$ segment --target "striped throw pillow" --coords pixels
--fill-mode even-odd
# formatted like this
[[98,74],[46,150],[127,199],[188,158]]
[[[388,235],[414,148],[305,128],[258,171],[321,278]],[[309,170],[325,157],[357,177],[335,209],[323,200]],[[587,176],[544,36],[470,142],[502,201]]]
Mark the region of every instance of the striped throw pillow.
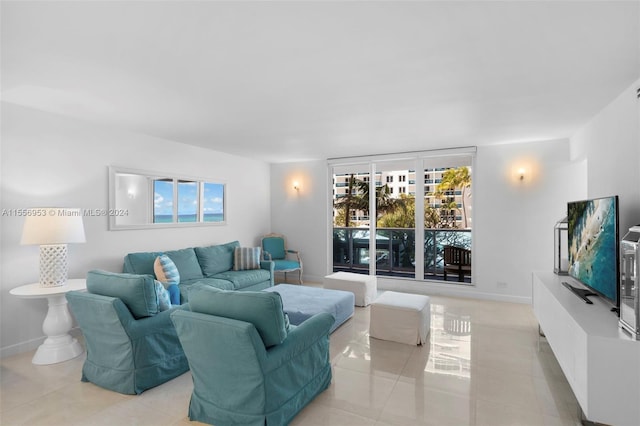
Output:
[[236,247],[234,253],[234,265],[233,269],[237,271],[240,270],[251,270],[260,268],[260,247],[253,247],[249,248],[245,247]]
[[155,279],[155,288],[158,299],[158,303],[159,311],[162,312],[171,308],[171,304],[169,292],[167,290],[161,282]]
[[179,284],[180,280],[180,275],[178,270],[176,266],[172,260],[166,255],[161,255],[156,258],[154,265],[154,270],[156,277],[158,281],[162,282],[165,288],[172,284]]

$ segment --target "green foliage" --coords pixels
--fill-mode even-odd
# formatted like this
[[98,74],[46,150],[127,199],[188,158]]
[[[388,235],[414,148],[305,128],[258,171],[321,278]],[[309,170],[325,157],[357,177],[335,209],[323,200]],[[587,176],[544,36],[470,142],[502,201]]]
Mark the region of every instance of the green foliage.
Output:
[[[441,182],[437,185],[436,190],[432,195],[441,200],[439,208],[434,208],[425,204],[424,219],[424,228],[459,228],[456,218],[457,212],[461,211],[465,229],[467,225],[465,205],[466,190],[471,186],[471,178],[469,167],[464,166],[447,170],[443,173]],[[378,216],[376,221],[377,227],[402,228],[415,228],[415,197],[407,194],[402,194],[397,198],[392,197],[389,186],[385,184],[376,187],[376,211]],[[369,203],[369,182],[357,179],[351,174],[348,183],[348,193],[343,197],[334,201],[334,206],[337,210],[333,225],[349,227],[351,214],[356,211],[361,211],[366,215],[370,214]],[[455,201],[455,197],[449,196],[447,191],[462,190],[462,209],[460,209]]]
[[[465,205],[466,191],[471,185],[471,175],[467,166],[455,168],[449,169],[443,173],[441,182],[438,185],[434,195],[443,201],[441,205],[441,214],[445,220],[445,227],[450,227],[457,228],[456,212],[461,211],[463,219],[464,227],[467,228],[468,224]],[[462,209],[459,209],[455,201],[455,197],[451,197],[447,195],[447,191],[454,191],[459,188],[462,192],[461,201],[462,199]]]
[[[340,211],[334,220],[336,224],[344,223],[344,227],[349,227],[350,221],[351,211],[362,211],[365,215],[369,215],[370,211],[369,204],[369,182],[357,179],[352,174],[349,179],[348,193],[343,197],[334,201],[334,207]],[[403,204],[404,202],[402,198],[393,198],[389,187],[387,184],[376,187],[376,210],[378,217],[404,208]],[[343,221],[338,220],[339,217]]]

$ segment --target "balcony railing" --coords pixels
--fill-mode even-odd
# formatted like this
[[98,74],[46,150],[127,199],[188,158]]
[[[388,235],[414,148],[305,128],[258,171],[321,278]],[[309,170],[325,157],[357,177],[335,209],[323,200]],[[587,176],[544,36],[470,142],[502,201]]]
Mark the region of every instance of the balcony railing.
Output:
[[[375,253],[376,275],[381,276],[393,276],[409,278],[415,278],[415,230],[404,228],[377,228]],[[359,228],[333,227],[333,270],[368,274],[370,261],[370,229]],[[443,246],[452,245],[471,249],[471,230],[465,229],[430,229],[424,229],[424,279],[437,280],[443,280]],[[466,277],[465,282],[470,284],[470,278]]]

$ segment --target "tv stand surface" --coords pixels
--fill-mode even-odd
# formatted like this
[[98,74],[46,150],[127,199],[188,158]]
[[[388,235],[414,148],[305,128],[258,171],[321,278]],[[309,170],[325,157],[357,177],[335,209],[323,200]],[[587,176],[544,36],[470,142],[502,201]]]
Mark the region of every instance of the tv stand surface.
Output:
[[572,285],[565,281],[563,281],[562,284],[563,285],[583,300],[588,304],[593,304],[593,303],[589,298],[588,300],[588,296],[598,296],[598,294],[590,291],[586,289],[579,288]]
[[614,425],[640,425],[640,351],[640,341],[633,340],[618,325],[618,317],[601,298],[594,298],[589,306],[562,285],[562,281],[568,281],[566,276],[561,277],[551,272],[533,272],[533,310],[541,328],[576,397],[585,416],[589,421]]

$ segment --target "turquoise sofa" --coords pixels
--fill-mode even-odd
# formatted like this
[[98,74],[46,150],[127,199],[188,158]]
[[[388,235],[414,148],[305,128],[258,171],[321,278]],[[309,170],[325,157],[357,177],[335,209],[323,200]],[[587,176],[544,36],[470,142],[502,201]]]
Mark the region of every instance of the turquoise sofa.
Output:
[[224,244],[160,252],[144,252],[130,253],[125,256],[123,269],[124,273],[154,275],[154,262],[159,255],[166,254],[175,264],[181,277],[178,286],[180,290],[181,303],[186,303],[188,299],[188,288],[195,284],[200,283],[224,290],[230,290],[255,291],[274,286],[274,262],[266,261],[260,261],[260,269],[240,270],[234,270],[234,249],[241,246],[238,240]]
[[316,314],[298,326],[290,325],[283,311],[280,294],[273,292],[240,292],[220,290],[206,286],[196,285],[190,289],[190,310],[175,310],[170,315],[188,360],[194,385],[189,407],[189,420],[222,426],[238,425],[249,426],[286,426],[304,407],[329,386],[332,376],[329,352],[329,331],[335,318],[326,312]]
[[87,273],[87,292],[73,291],[66,293],[66,298],[83,334],[87,354],[82,370],[82,381],[93,383],[104,388],[125,394],[139,394],[176,377],[188,371],[188,363],[170,317],[171,312],[188,309],[188,305],[182,305],[160,312],[153,277],[93,270]]

